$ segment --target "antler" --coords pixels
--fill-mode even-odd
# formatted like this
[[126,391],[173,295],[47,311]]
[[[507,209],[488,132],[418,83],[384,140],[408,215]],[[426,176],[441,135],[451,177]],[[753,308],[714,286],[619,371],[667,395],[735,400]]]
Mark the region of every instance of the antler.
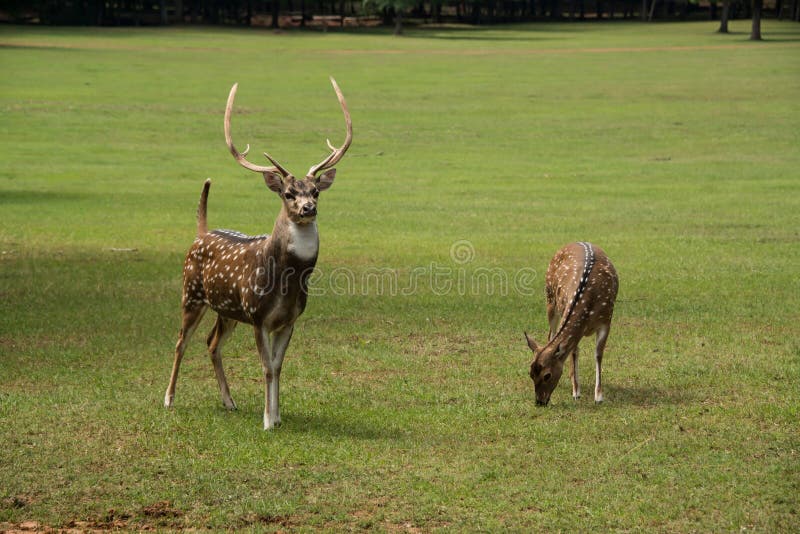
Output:
[[278,171],[284,177],[289,177],[291,174],[269,155],[265,151],[264,156],[275,166],[262,166],[256,165],[248,161],[245,157],[249,151],[250,145],[248,144],[245,150],[240,154],[233,144],[230,130],[231,130],[230,122],[233,104],[238,86],[236,82],[232,87],[227,102],[224,118],[224,130],[226,142],[229,149],[233,156],[241,166],[249,170],[262,173],[273,172]]
[[342,146],[338,149],[333,146],[328,138],[327,145],[332,151],[330,155],[322,161],[316,165],[311,167],[308,172],[307,177],[312,178],[320,171],[333,167],[343,156],[351,144],[352,138],[352,124],[350,115],[343,95],[338,85],[333,77],[329,77],[336,93],[344,115],[346,124],[346,137]]

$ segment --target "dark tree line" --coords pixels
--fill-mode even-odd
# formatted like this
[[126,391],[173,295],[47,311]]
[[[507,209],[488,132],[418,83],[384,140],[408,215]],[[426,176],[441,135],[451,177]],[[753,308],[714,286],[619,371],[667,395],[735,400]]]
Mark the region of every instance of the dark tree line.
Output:
[[7,21],[49,24],[110,25],[224,24],[231,25],[268,25],[274,27],[315,25],[325,27],[339,25],[396,24],[396,31],[400,31],[403,19],[430,22],[458,22],[476,24],[488,24],[530,21],[635,18],[643,20],[709,17],[721,21],[720,32],[727,32],[727,21],[732,18],[753,18],[754,22],[766,13],[788,20],[800,21],[800,0],[725,0],[701,4],[695,0],[292,0],[1,0],[0,10]]

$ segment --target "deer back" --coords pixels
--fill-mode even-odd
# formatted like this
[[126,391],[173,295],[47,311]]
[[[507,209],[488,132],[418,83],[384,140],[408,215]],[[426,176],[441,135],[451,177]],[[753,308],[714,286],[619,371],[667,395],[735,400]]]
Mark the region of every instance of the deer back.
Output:
[[558,251],[551,261],[546,274],[546,289],[548,310],[553,312],[560,318],[559,327],[553,336],[565,335],[574,336],[579,339],[595,332],[599,326],[610,322],[618,289],[618,279],[616,271],[609,258],[601,248],[588,243],[580,242],[567,245]]

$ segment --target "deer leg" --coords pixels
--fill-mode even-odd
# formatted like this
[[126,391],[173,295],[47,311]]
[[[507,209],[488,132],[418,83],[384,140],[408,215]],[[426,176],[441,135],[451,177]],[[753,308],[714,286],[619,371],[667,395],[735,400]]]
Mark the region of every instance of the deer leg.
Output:
[[215,325],[208,337],[207,342],[213,366],[220,390],[222,401],[225,407],[230,410],[235,410],[236,406],[230,394],[221,358],[221,351],[224,344],[230,336],[238,323],[234,320],[230,319],[224,319],[218,315]]
[[610,330],[610,325],[604,325],[598,329],[596,339],[595,357],[596,365],[596,381],[594,399],[595,397],[595,403],[599,403],[603,402],[603,396],[601,378],[601,372],[602,360],[605,346]]
[[261,360],[265,383],[264,429],[269,430],[280,424],[279,400],[279,382],[283,358],[294,328],[290,326],[270,334],[263,326],[256,326],[256,342]]
[[260,325],[254,326],[257,349],[260,357],[265,383],[265,405],[263,417],[264,429],[267,430],[272,429],[274,425],[274,421],[270,418],[271,408],[270,404],[271,396],[270,386],[272,379],[273,372],[272,367],[272,345],[271,347],[272,340],[266,328]]
[[176,346],[173,366],[168,387],[165,394],[164,403],[165,407],[170,408],[173,403],[180,364],[185,351],[186,346],[207,309],[204,304],[195,308],[184,308],[182,314],[182,325]]
[[274,400],[270,400],[270,408],[275,410],[272,416],[273,422],[276,426],[281,424],[279,401],[279,382],[283,360],[293,333],[293,326],[289,326],[281,330],[272,334],[272,338],[273,358],[272,360],[274,372],[272,377],[273,381],[270,393],[274,395]]
[[576,348],[571,354],[571,364],[570,375],[572,383],[572,387],[573,397],[576,400],[580,398],[580,388],[578,374],[578,349]]
[[549,326],[548,341],[551,341],[557,330],[560,317],[556,313],[555,305],[548,302],[547,307],[547,314]]

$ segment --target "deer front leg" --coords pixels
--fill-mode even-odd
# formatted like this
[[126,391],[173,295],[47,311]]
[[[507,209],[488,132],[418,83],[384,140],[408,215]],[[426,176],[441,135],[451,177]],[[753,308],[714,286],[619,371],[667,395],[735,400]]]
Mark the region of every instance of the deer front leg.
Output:
[[571,354],[571,364],[570,375],[572,383],[572,390],[573,398],[577,400],[581,396],[580,392],[580,388],[578,374],[578,349],[576,348]]
[[274,400],[270,400],[271,417],[274,425],[279,426],[281,423],[279,399],[279,382],[284,356],[287,349],[293,333],[293,326],[289,326],[281,330],[272,334],[273,360],[272,358],[274,372],[272,385],[270,391],[274,396]]
[[595,397],[595,403],[599,403],[603,402],[603,396],[601,378],[601,372],[602,360],[605,346],[610,330],[610,324],[601,327],[597,332],[595,353],[596,369],[596,381],[594,399]]
[[550,302],[549,292],[548,294],[547,313],[549,328],[548,338],[548,342],[551,341],[557,330],[559,324],[560,318],[557,312],[555,304]]
[[292,327],[288,327],[271,334],[264,327],[256,326],[256,342],[261,360],[265,383],[264,429],[268,430],[280,425],[279,396],[279,383],[283,358],[292,333]]

